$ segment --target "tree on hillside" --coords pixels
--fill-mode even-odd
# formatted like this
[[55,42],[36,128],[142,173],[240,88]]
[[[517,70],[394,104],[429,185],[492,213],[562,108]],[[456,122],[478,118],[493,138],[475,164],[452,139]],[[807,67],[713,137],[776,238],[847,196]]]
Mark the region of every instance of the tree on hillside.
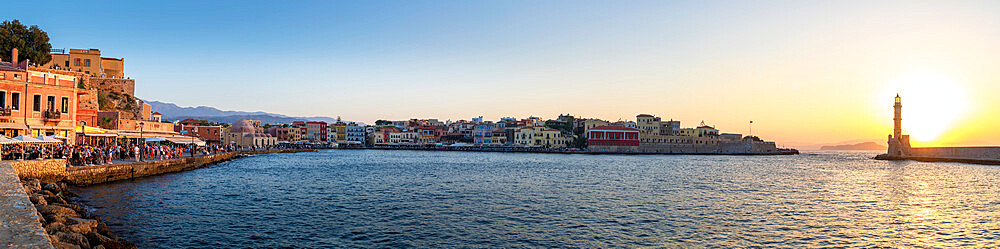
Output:
[[0,57],[5,61],[9,61],[11,57],[11,49],[18,48],[19,60],[29,59],[32,64],[42,65],[49,62],[52,59],[50,54],[51,46],[48,35],[36,25],[28,27],[17,20],[0,22]]
[[391,125],[392,123],[391,121],[383,120],[378,120],[374,123],[378,126]]

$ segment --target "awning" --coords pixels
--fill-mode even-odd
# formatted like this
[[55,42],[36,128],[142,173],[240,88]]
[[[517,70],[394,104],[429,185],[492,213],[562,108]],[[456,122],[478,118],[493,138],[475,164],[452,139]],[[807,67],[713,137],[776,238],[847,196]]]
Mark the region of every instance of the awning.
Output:
[[25,124],[21,123],[0,123],[0,129],[9,129],[26,130],[27,128],[27,126]]
[[191,137],[167,137],[166,140],[177,144],[195,144],[200,146],[204,146],[206,143],[203,141],[199,139]]
[[94,133],[109,134],[113,134],[117,133],[117,132],[113,130],[103,129],[98,127],[86,126],[78,126],[74,128],[74,129],[76,133]]
[[78,133],[78,135],[96,137],[117,137],[118,135],[119,134],[114,134],[96,133]]
[[75,130],[76,128],[75,126],[71,127],[67,126],[52,126],[38,125],[36,126],[34,125],[30,127],[30,129],[49,130]]

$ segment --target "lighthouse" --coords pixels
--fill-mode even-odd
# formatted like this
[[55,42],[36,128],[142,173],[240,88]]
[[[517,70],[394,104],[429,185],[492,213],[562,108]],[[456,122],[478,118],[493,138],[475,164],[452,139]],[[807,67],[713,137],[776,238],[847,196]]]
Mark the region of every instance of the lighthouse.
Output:
[[909,139],[909,135],[902,135],[901,122],[901,109],[902,107],[900,95],[898,93],[894,99],[894,119],[893,117],[894,125],[893,134],[888,136],[888,149],[887,154],[892,157],[902,157],[908,154],[910,146]]

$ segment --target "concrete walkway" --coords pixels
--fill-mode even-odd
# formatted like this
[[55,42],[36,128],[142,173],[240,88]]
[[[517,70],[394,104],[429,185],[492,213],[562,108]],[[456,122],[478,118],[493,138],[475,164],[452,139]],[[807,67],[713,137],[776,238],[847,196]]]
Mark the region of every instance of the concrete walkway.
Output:
[[7,248],[53,248],[48,236],[42,226],[38,221],[37,211],[29,199],[13,167],[8,162],[0,162],[0,247]]

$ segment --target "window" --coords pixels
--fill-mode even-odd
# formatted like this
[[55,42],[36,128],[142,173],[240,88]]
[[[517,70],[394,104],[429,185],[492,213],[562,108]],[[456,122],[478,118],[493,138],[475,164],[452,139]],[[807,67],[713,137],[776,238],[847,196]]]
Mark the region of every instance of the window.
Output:
[[0,91],[0,108],[5,108],[7,107],[6,98],[6,92],[4,91]]
[[85,59],[85,61],[84,66],[89,67],[91,66],[91,60],[89,59]]
[[76,60],[75,58],[75,66],[80,66],[81,64],[81,59],[77,58]]
[[70,66],[70,61],[68,60],[66,61],[65,62],[65,66],[68,67]]
[[19,110],[20,97],[20,93],[14,92],[12,92],[11,95],[11,109],[14,110]]
[[68,113],[69,105],[69,98],[65,97],[62,97],[61,102],[61,112],[64,113]]
[[53,96],[48,96],[47,98],[47,102],[46,109],[51,112],[53,112],[56,110],[55,107],[55,97]]
[[34,95],[33,98],[33,111],[40,111],[41,109],[41,96],[39,95]]

